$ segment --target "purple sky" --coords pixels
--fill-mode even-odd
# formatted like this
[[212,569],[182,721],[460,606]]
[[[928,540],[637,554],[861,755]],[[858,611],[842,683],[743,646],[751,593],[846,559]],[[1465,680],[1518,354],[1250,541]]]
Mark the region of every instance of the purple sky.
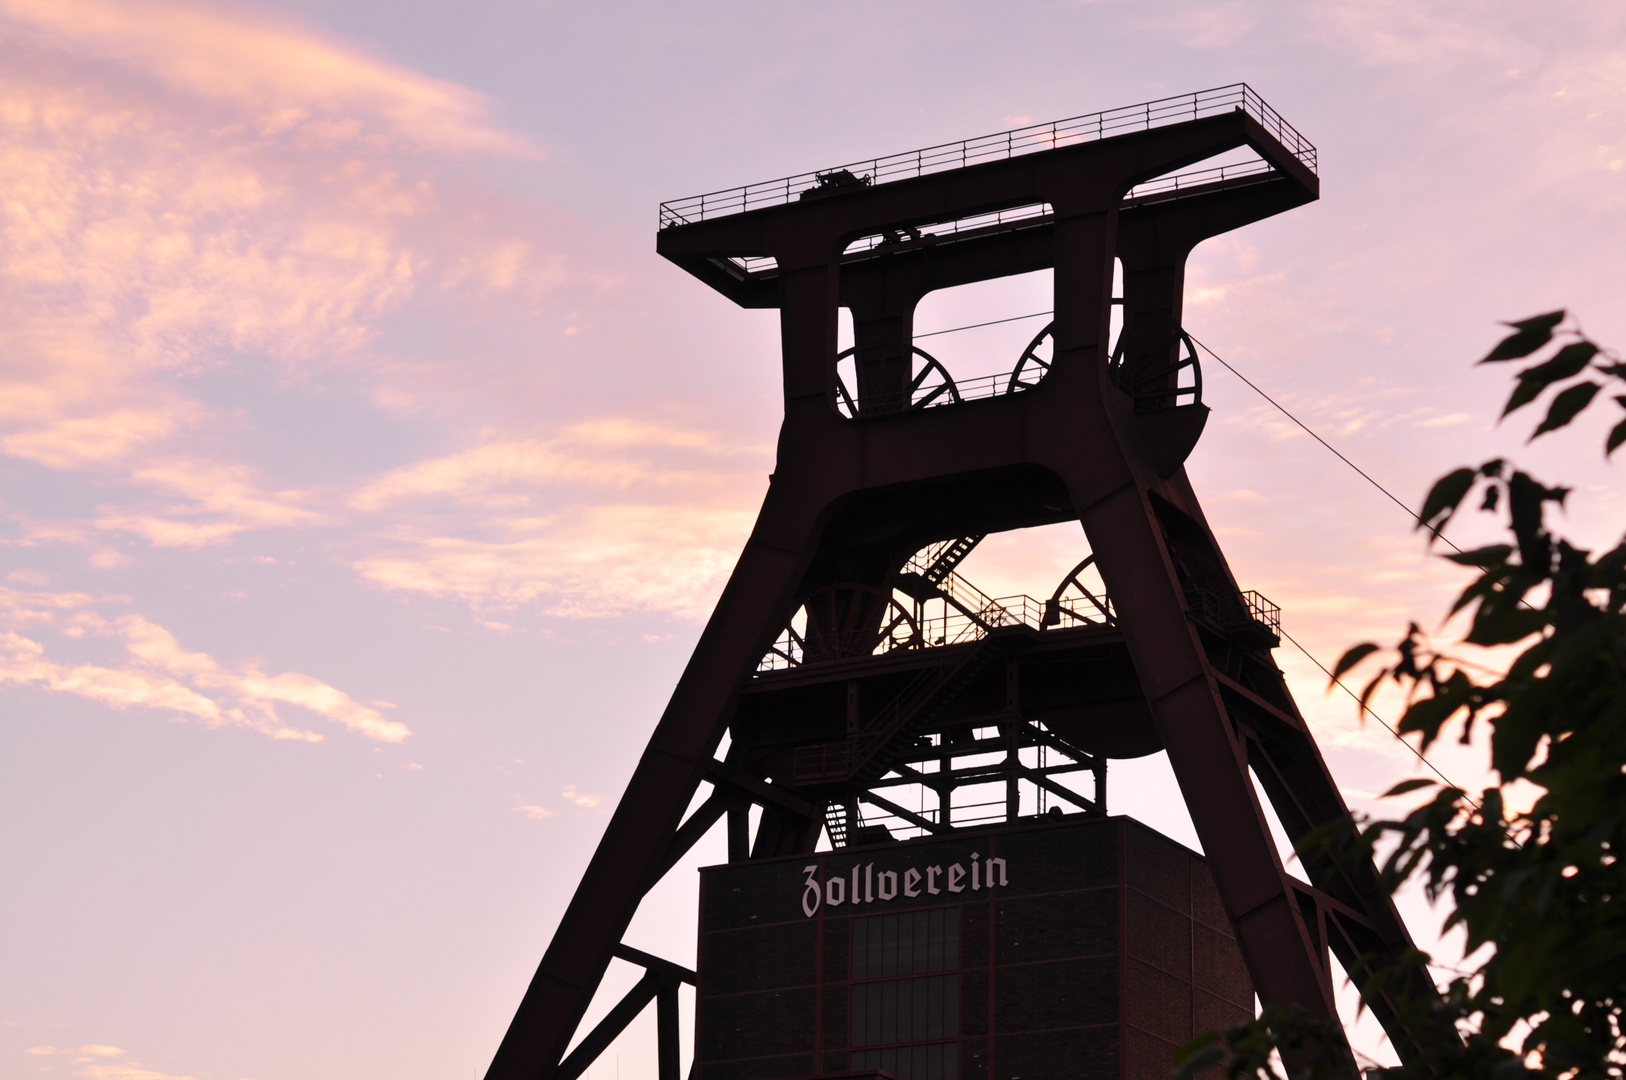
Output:
[[[1597,428],[1523,447],[1532,419],[1495,427],[1506,374],[1470,368],[1505,320],[1568,305],[1600,342],[1626,345],[1626,9],[1613,2],[1068,3],[564,4],[514,0],[290,0],[282,4],[0,0],[0,477],[0,1076],[146,1080],[423,1080],[481,1075],[745,536],[765,486],[779,411],[775,316],[737,309],[652,253],[660,200],[1244,79],[1320,148],[1323,201],[1204,244],[1191,261],[1186,326],[1409,503],[1444,469],[1501,453],[1574,485],[1573,533],[1602,543],[1620,519],[1619,487],[1596,453]],[[1427,555],[1402,513],[1213,364],[1205,392],[1216,413],[1188,468],[1240,580],[1283,606],[1285,628],[1325,663],[1364,637],[1393,640],[1412,616],[1432,627],[1461,577]],[[1411,758],[1287,647],[1277,653],[1352,805],[1414,771]],[[1076,529],[991,539],[963,568],[986,592],[1046,594],[1083,549]],[[693,866],[722,857],[714,836],[647,901],[629,940],[678,960],[693,958]],[[1044,309],[1046,282],[1019,280],[932,297],[918,332]],[[1189,839],[1166,768],[1155,757],[1117,772],[1113,807]],[[1034,327],[1019,324],[936,339],[957,373],[1005,370]],[[651,1015],[591,1075],[651,1074]],[[1436,761],[1460,781],[1480,779],[1479,752],[1447,746]]]

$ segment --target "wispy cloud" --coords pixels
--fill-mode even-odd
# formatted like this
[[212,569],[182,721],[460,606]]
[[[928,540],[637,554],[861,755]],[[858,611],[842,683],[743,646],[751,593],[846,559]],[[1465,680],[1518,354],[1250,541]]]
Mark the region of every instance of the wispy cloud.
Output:
[[283,528],[324,524],[332,519],[298,504],[308,499],[302,492],[266,492],[259,489],[254,469],[239,465],[230,466],[175,459],[136,470],[130,477],[130,483],[164,494],[181,496],[181,500],[152,513],[106,512],[94,522],[99,529],[135,533],[158,547],[197,547],[224,541],[243,531],[256,528]]
[[[224,664],[206,653],[186,649],[169,630],[136,613],[107,617],[96,609],[109,603],[81,593],[49,594],[0,589],[0,624],[11,628],[0,631],[0,684],[27,686],[83,697],[117,709],[148,709],[201,721],[209,726],[243,726],[277,739],[323,742],[321,733],[287,723],[277,708],[292,705],[366,738],[385,743],[401,743],[411,730],[317,678],[298,672],[267,673],[259,663]],[[99,640],[116,640],[123,645],[124,657],[101,663],[51,658],[40,638],[53,630],[67,647],[92,645]]]
[[561,282],[560,254],[541,250],[532,223],[516,232],[493,207],[448,189],[444,166],[471,153],[522,154],[532,151],[491,121],[485,100],[465,88],[399,68],[302,28],[242,9],[218,10],[162,0],[137,7],[100,0],[0,0],[4,61],[0,84],[0,314],[8,328],[8,351],[0,373],[0,452],[57,469],[96,470],[182,500],[186,513],[111,510],[103,522],[162,544],[216,543],[243,529],[298,523],[287,499],[249,500],[236,464],[217,464],[221,434],[214,410],[187,390],[186,378],[244,357],[269,358],[287,373],[365,363],[382,321],[418,296],[536,296]]
[[1310,6],[1304,13],[1310,32],[1343,48],[1367,64],[1413,64],[1467,57],[1490,58],[1509,63],[1533,57],[1534,50],[1496,20],[1485,18],[1483,10],[1472,4],[1456,2],[1404,3],[1393,0],[1344,0]]
[[560,793],[563,799],[579,807],[590,808],[597,807],[602,800],[599,796],[581,793],[575,785],[569,785]]
[[579,619],[656,611],[696,620],[708,613],[748,534],[755,510],[732,507],[615,505],[563,507],[554,515],[489,523],[509,536],[499,539],[433,534],[401,527],[380,541],[380,552],[356,560],[355,567],[368,581],[390,589],[455,598],[478,608],[508,608],[536,603],[545,614]]
[[[615,417],[574,425],[552,440],[526,439],[500,441],[393,470],[363,487],[351,500],[353,507],[374,512],[403,499],[445,495],[461,501],[496,506],[513,506],[528,503],[543,490],[566,485],[619,490],[641,485],[666,489],[714,485],[725,478],[716,461],[746,455],[760,459],[767,448],[738,446],[717,433]],[[684,468],[678,463],[685,452],[701,460],[696,468]]]
[[542,820],[553,816],[553,811],[539,805],[519,803],[512,809],[533,820]]
[[749,531],[769,449],[731,441],[717,433],[623,419],[608,419],[571,427],[555,439],[503,441],[394,470],[364,486],[350,502],[359,511],[388,512],[390,524],[367,543],[371,550],[353,562],[364,578],[384,588],[454,598],[478,608],[502,609],[532,604],[555,616],[592,617],[654,611],[695,619],[707,614]]
[[31,1047],[24,1052],[35,1057],[66,1057],[75,1068],[73,1074],[93,1080],[194,1080],[193,1077],[167,1073],[145,1067],[133,1062],[115,1060],[127,1056],[127,1051],[119,1047],[92,1044],[75,1048],[64,1048],[48,1045]]
[[427,148],[534,154],[524,141],[490,123],[486,99],[466,88],[371,58],[295,24],[240,10],[226,13],[191,4],[155,2],[135,8],[108,0],[3,0],[0,12],[33,33],[41,46],[68,46],[87,55],[128,65],[189,96],[210,99],[231,107],[266,132],[296,132],[304,138],[352,143],[360,136],[404,142]]

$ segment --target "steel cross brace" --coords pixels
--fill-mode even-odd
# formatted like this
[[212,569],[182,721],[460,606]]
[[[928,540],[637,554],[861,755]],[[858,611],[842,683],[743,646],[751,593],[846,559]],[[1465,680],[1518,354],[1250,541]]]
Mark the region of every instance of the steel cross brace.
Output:
[[[933,541],[1071,520],[1079,522],[1093,551],[1157,736],[1167,750],[1259,994],[1324,1017],[1336,1016],[1319,919],[1309,918],[1279,857],[1251,777],[1242,723],[1256,723],[1290,752],[1271,800],[1282,815],[1302,804],[1320,826],[1347,811],[1268,654],[1240,660],[1190,613],[1191,587],[1241,599],[1181,467],[1207,416],[1201,405],[1144,413],[1110,381],[1106,368],[1113,257],[1123,261],[1125,337],[1156,343],[1180,323],[1185,257],[1200,240],[1316,198],[1316,178],[1267,130],[1241,112],[662,230],[657,250],[715,285],[715,259],[764,253],[777,260],[771,300],[780,308],[786,407],[776,467],[757,524],[488,1072],[488,1080],[556,1080],[570,1040],[644,892],[707,821],[729,814],[733,835],[740,792],[765,801],[753,858],[812,850],[820,823],[775,782],[754,789],[737,774],[684,823],[698,785],[718,775],[714,755],[736,712],[741,688],[809,591],[842,582],[879,590],[913,553]],[[1042,380],[1019,394],[851,421],[835,408],[838,306],[852,307],[863,347],[905,348],[915,302],[934,288],[1013,273],[1036,260],[1055,269],[1052,364]],[[840,255],[848,241],[886,229],[1045,202],[1053,216],[1005,260],[998,236],[963,260],[947,245],[869,262],[848,276]],[[1121,198],[1135,184],[1242,146],[1251,147],[1277,171],[1271,181],[1129,208]],[[1311,864],[1313,881],[1382,929],[1373,955],[1397,956],[1411,945],[1387,898],[1366,887],[1346,891],[1324,865]],[[1402,1057],[1412,1051],[1411,1033],[1385,1023]],[[887,393],[885,372],[878,369],[875,393]]]
[[696,974],[691,970],[624,945],[618,945],[613,952],[616,957],[645,967],[646,974],[558,1066],[557,1075],[561,1080],[576,1080],[643,1010],[653,999],[657,1004],[658,1050],[658,1080],[680,1080],[678,987],[680,983],[696,984]]

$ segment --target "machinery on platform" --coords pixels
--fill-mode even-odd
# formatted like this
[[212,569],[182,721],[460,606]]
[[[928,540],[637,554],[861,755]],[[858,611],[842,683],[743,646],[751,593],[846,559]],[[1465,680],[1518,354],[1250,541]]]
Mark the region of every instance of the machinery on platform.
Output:
[[[1248,87],[1240,84],[663,204],[656,250],[739,305],[780,310],[786,407],[775,473],[755,528],[488,1072],[488,1080],[573,1080],[653,1000],[660,1030],[660,1080],[679,1080],[677,987],[697,984],[696,1080],[756,1080],[883,1071],[914,1080],[1054,1080],[1167,1076],[1174,1047],[1195,1032],[1249,1015],[1257,998],[1336,1017],[1330,951],[1347,970],[1397,959],[1412,943],[1370,866],[1306,858],[1299,878],[1282,865],[1259,790],[1293,841],[1348,812],[1270,653],[1279,642],[1277,608],[1235,583],[1182,469],[1207,419],[1198,357],[1181,325],[1185,258],[1198,242],[1317,199],[1316,150]],[[1054,271],[1054,317],[1003,374],[961,379],[914,340],[915,305],[931,291],[1042,269]],[[729,864],[704,871],[697,972],[620,944],[641,898],[713,825],[727,829]],[[1047,598],[986,596],[956,569],[989,533],[1079,521],[1079,562]],[[1166,750],[1204,849],[1204,859],[1107,810],[1108,761]],[[571,1043],[612,956],[642,965],[648,974],[593,1030]],[[1392,1000],[1375,992],[1369,1003],[1402,1056],[1413,1047]],[[838,309],[851,311],[854,345],[838,347]]]

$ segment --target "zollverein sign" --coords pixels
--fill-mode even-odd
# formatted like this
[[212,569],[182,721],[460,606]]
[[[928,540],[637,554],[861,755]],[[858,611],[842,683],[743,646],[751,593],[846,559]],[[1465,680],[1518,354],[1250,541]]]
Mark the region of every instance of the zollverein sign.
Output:
[[978,851],[969,855],[969,872],[964,862],[909,867],[876,871],[874,863],[853,866],[849,875],[831,876],[820,882],[820,864],[805,865],[803,872],[806,876],[801,901],[802,911],[809,919],[816,914],[821,904],[836,908],[846,903],[859,904],[892,901],[901,894],[908,898],[945,893],[957,894],[969,889],[974,892],[1008,885],[1006,859],[994,857],[981,861]]

